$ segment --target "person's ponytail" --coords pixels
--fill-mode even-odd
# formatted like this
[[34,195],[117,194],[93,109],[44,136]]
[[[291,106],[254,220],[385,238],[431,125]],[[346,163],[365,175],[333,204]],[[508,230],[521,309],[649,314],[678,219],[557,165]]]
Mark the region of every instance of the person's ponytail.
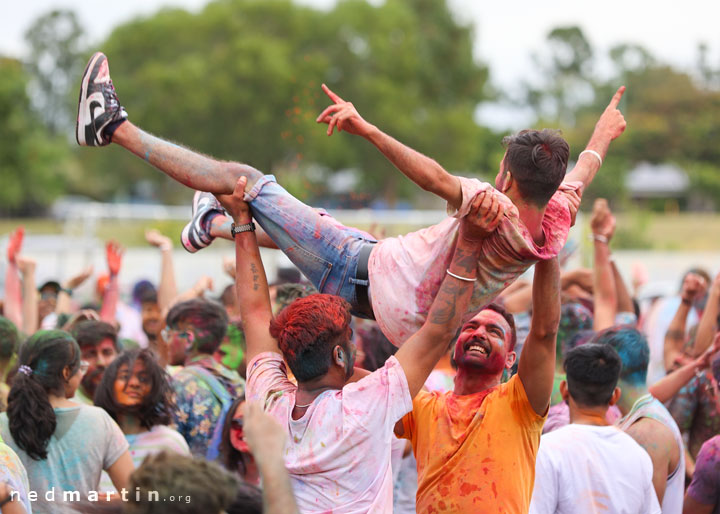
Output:
[[9,430],[16,445],[35,460],[43,460],[47,458],[47,446],[51,437],[55,430],[57,422],[54,410],[47,394],[52,393],[60,396],[64,394],[66,380],[63,374],[64,367],[69,367],[71,377],[78,371],[80,363],[80,349],[71,335],[58,330],[38,331],[21,346],[19,354],[19,369],[13,380],[8,399],[7,415],[9,422]]

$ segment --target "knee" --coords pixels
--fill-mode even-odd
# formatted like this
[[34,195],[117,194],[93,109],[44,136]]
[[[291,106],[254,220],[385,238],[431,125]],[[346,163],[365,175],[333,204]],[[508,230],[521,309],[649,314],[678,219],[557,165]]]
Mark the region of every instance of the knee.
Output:
[[225,169],[226,175],[231,179],[233,188],[238,178],[243,176],[247,178],[246,190],[251,189],[254,185],[263,175],[263,173],[251,166],[239,163],[229,162],[225,164]]

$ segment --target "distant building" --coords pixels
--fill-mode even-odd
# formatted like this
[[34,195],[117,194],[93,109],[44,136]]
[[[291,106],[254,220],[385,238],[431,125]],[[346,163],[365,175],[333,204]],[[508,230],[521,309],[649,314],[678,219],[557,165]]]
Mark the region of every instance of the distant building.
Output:
[[688,207],[690,181],[686,172],[674,164],[653,164],[642,162],[625,176],[625,188],[629,196],[637,206],[658,211],[675,212]]
[[680,168],[671,164],[659,164],[641,163],[625,177],[625,186],[631,198],[636,199],[665,198],[684,198],[688,193],[690,182],[686,173]]

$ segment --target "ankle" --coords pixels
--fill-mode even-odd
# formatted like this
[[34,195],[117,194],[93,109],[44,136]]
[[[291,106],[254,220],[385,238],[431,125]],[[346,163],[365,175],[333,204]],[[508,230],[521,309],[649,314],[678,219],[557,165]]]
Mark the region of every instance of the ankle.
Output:
[[[118,130],[124,123],[128,121],[127,118],[124,118],[111,123],[106,127],[104,131],[104,135],[109,141],[114,142],[113,137]],[[122,131],[119,132],[122,133]]]

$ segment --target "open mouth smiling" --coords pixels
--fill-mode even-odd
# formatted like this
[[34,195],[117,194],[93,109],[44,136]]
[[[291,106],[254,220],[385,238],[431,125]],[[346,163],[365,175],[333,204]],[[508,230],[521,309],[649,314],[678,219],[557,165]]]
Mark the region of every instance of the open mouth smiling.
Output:
[[489,355],[491,348],[490,344],[486,340],[473,339],[464,345],[464,350],[466,353],[475,352],[485,356]]

